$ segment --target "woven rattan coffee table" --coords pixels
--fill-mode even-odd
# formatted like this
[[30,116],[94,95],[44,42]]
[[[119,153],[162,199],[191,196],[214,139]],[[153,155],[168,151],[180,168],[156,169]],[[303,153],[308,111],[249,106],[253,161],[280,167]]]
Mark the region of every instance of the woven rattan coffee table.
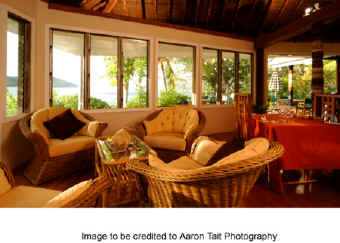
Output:
[[135,136],[131,136],[132,145],[136,143],[146,149],[147,153],[140,153],[141,151],[132,150],[118,153],[113,153],[105,142],[111,137],[101,137],[96,140],[95,162],[96,172],[99,176],[104,176],[112,181],[112,187],[102,193],[101,202],[103,207],[113,207],[126,204],[132,202],[143,202],[143,189],[138,174],[132,171],[128,171],[126,168],[126,164],[129,160],[131,158],[142,160],[147,160],[149,151],[152,151],[144,142]]

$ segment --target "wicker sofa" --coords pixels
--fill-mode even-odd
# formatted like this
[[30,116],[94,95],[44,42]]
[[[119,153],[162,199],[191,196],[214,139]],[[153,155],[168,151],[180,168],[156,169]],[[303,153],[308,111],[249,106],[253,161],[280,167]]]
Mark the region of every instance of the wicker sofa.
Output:
[[177,106],[173,107],[168,107],[154,112],[143,120],[137,123],[136,129],[137,135],[143,139],[149,146],[160,149],[190,152],[191,145],[194,140],[204,128],[206,120],[204,114],[198,110],[188,106]]
[[104,177],[100,177],[81,182],[75,185],[63,192],[49,189],[29,186],[15,186],[15,181],[12,173],[6,165],[0,161],[0,208],[28,208],[51,207],[64,207],[68,208],[81,207],[95,207],[97,199],[102,192],[111,186],[111,182]]
[[35,152],[34,158],[30,161],[25,170],[24,175],[29,179],[32,184],[37,185],[55,178],[66,175],[79,170],[90,168],[94,163],[94,142],[96,137],[98,137],[107,126],[107,123],[104,123],[96,121],[91,117],[76,110],[72,110],[73,115],[78,119],[86,124],[81,130],[74,135],[64,140],[52,138],[51,137],[48,130],[44,127],[43,122],[51,119],[65,111],[68,108],[58,107],[48,107],[28,115],[19,121],[19,126],[24,136],[33,144]]
[[[234,153],[212,165],[208,166],[199,166],[188,157],[181,158],[169,164],[165,164],[156,160],[157,166],[148,164],[137,160],[130,160],[126,167],[142,175],[146,178],[148,185],[148,196],[153,206],[158,207],[236,207],[242,205],[242,201],[253,187],[265,165],[280,157],[283,153],[283,146],[275,142],[271,142],[268,149],[263,153],[250,153],[242,155],[242,151]],[[187,162],[187,166],[182,165]]]

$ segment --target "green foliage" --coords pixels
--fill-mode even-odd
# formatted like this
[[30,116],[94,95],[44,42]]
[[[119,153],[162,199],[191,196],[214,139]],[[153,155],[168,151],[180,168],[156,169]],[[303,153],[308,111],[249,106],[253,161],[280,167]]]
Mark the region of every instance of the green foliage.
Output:
[[137,92],[137,96],[135,97],[126,104],[126,108],[142,108],[147,107],[147,95],[143,87],[139,87]]
[[[72,109],[78,110],[78,95],[70,95],[58,96],[58,95],[54,90],[53,95],[53,106],[58,107],[64,107]],[[102,100],[92,97],[90,99],[90,105],[91,109],[102,109],[111,108],[109,104]]]
[[9,116],[14,115],[18,113],[18,103],[17,99],[13,96],[13,94],[8,91],[8,88],[6,94],[6,115]]
[[172,89],[172,90],[165,91],[161,91],[158,101],[160,107],[176,105],[184,104],[188,104],[190,101],[190,97],[184,94],[182,94]]

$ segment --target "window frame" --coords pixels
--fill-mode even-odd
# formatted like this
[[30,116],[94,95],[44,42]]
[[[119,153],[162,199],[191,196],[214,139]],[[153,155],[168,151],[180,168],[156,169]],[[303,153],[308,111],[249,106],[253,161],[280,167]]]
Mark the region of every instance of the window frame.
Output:
[[201,81],[200,83],[201,91],[200,93],[202,96],[203,92],[203,80],[202,78],[203,74],[202,70],[203,62],[203,52],[205,49],[208,50],[213,50],[218,52],[218,61],[217,59],[218,67],[218,78],[217,97],[217,101],[219,101],[219,104],[209,104],[211,105],[202,104],[202,101],[200,101],[200,107],[203,108],[227,106],[231,106],[234,104],[226,104],[222,103],[222,87],[223,83],[222,70],[222,56],[223,52],[234,53],[235,57],[234,59],[235,61],[234,75],[235,79],[235,93],[239,92],[239,64],[239,60],[240,54],[245,54],[250,55],[251,59],[251,95],[253,95],[254,91],[254,53],[250,52],[239,51],[226,49],[219,47],[217,47],[202,45],[200,50],[201,50],[202,55],[201,62],[202,60],[201,67],[201,72],[200,77]]
[[[49,62],[49,68],[47,76],[49,81],[48,90],[49,90],[47,100],[47,106],[51,107],[52,95],[52,81],[51,76],[53,76],[53,56],[51,55],[53,47],[53,41],[52,30],[55,30],[68,32],[83,33],[84,35],[84,76],[84,88],[82,92],[84,93],[84,97],[83,106],[79,110],[85,111],[89,113],[104,112],[140,111],[147,111],[151,110],[150,94],[151,60],[150,56],[152,55],[150,46],[152,45],[152,38],[128,35],[127,34],[106,32],[100,32],[92,30],[76,28],[72,28],[64,26],[50,25],[45,27],[49,37],[47,43],[49,50],[47,53],[47,59]],[[117,52],[118,56],[118,62],[122,61],[123,59],[121,54],[123,50],[121,43],[122,43],[122,39],[128,39],[146,41],[147,45],[147,74],[146,78],[147,84],[146,90],[147,96],[147,107],[139,108],[127,108],[123,107],[123,95],[122,97],[123,89],[123,73],[121,73],[121,68],[118,63],[117,86],[117,108],[103,109],[90,109],[90,75],[91,39],[91,35],[103,36],[117,38],[118,42],[118,48]]]
[[[154,96],[155,100],[154,101],[155,109],[158,110],[165,108],[158,105],[158,71],[159,48],[159,44],[165,44],[178,46],[185,47],[192,47],[193,49],[193,61],[192,82],[192,92],[195,94],[193,98],[192,105],[188,104],[188,106],[198,107],[200,101],[199,94],[199,82],[197,82],[198,78],[198,73],[199,69],[198,66],[200,62],[200,58],[198,54],[200,49],[198,44],[194,43],[189,43],[175,40],[163,39],[159,39],[157,38],[155,45],[156,51],[156,55],[154,56],[155,60],[155,73]],[[182,105],[180,106],[184,106],[186,105]],[[170,107],[172,106],[168,106],[166,107]]]

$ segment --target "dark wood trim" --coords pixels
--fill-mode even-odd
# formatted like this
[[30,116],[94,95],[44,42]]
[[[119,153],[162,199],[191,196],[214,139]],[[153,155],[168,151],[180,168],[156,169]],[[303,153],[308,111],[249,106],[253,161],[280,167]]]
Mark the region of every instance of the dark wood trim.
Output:
[[31,34],[32,36],[31,29],[31,23],[27,22],[25,24],[25,45],[24,49],[25,53],[24,58],[25,59],[24,64],[24,81],[23,88],[24,86],[23,93],[23,112],[28,113],[31,111],[31,86],[32,88],[31,71],[32,67],[31,62],[31,54],[32,50],[31,49],[32,45],[32,41]]
[[117,81],[118,81],[117,84],[118,88],[117,97],[118,101],[117,102],[117,107],[119,108],[123,108],[123,90],[124,78],[124,74],[123,55],[123,48],[122,37],[118,37],[118,69],[117,76],[118,74]]
[[256,97],[256,104],[259,105],[264,105],[266,104],[265,93],[266,84],[265,75],[265,61],[266,63],[264,50],[263,48],[259,48],[257,49],[256,50]]
[[222,62],[222,51],[220,50],[218,50],[218,66],[217,64],[218,70],[218,74],[217,79],[218,77],[217,88],[217,100],[221,105],[222,103],[222,87],[223,83],[222,81],[223,77]]
[[[192,27],[166,23],[160,22],[144,19],[135,18],[135,17],[116,15],[111,13],[107,14],[100,12],[96,12],[83,9],[75,7],[58,4],[53,3],[49,3],[49,9],[59,10],[69,12],[82,14],[109,18],[138,23],[152,25],[162,27],[170,28],[187,31],[218,36],[231,38],[241,40],[252,41],[256,40],[254,38],[233,34],[225,33]],[[143,1],[145,0],[140,0]]]
[[53,33],[54,29],[51,28],[49,31],[49,105],[52,106],[53,106]]
[[173,0],[169,0],[169,22],[172,22],[173,18]]
[[200,10],[201,0],[197,0],[195,12],[195,18],[194,22],[196,26],[199,20]]
[[239,66],[240,62],[239,53],[235,53],[234,58],[235,58],[234,61],[234,68],[235,66],[234,70],[235,82],[234,80],[235,86],[235,93],[239,93],[240,83]]
[[91,55],[91,34],[89,33],[85,33],[85,57],[84,55],[85,61],[85,91],[84,100],[85,98],[84,104],[84,108],[86,109],[90,109],[90,89],[91,71],[90,67]]
[[255,43],[256,48],[265,48],[275,44],[281,41],[294,37],[307,31],[315,24],[319,22],[339,17],[340,7],[340,2],[336,3],[321,9],[315,12],[308,16],[301,17],[301,18],[281,28],[273,33],[267,34],[263,34],[256,38]]

